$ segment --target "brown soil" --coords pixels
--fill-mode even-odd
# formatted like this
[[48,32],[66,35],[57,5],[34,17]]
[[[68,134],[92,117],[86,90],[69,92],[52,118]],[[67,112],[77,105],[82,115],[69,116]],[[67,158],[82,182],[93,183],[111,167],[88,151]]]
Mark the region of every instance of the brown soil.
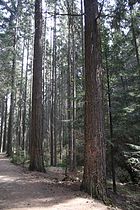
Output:
[[59,181],[63,179],[63,175],[59,170],[51,168],[45,174],[36,172],[30,172],[26,169],[20,166],[16,166],[11,163],[4,155],[0,155],[0,209],[5,210],[46,210],[44,209],[51,210],[100,210],[115,209],[119,208],[114,208],[108,207],[101,203],[91,198],[86,194],[80,191],[79,190],[80,182],[65,181],[67,182]]

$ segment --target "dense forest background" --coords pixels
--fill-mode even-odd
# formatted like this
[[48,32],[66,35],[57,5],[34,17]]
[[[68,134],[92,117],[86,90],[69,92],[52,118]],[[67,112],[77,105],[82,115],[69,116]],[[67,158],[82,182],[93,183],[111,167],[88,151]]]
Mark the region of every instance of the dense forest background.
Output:
[[[85,86],[85,38],[84,34],[85,24],[84,19],[85,13],[83,0],[44,0],[42,11],[42,83],[42,107],[43,111],[42,118],[43,154],[45,167],[50,166],[61,166],[72,171],[81,168],[84,164],[84,131],[85,127],[84,122]],[[114,192],[116,189],[116,179],[122,182],[129,182],[138,183],[140,176],[140,71],[140,59],[139,55],[140,51],[140,1],[135,0],[98,1],[100,25],[101,51],[103,73],[102,77],[103,81],[103,107],[105,126],[105,137],[107,144],[106,148],[107,156],[107,177],[113,179],[113,184]],[[1,152],[5,152],[11,157],[14,162],[28,164],[29,157],[31,146],[31,132],[33,132],[31,123],[32,109],[32,94],[34,43],[34,36],[35,32],[34,23],[34,0],[0,0],[0,109],[0,146]]]

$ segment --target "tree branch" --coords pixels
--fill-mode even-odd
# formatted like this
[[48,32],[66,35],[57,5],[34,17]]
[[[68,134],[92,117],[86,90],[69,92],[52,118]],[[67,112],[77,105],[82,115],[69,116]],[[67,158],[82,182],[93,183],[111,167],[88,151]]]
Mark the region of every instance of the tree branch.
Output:
[[99,11],[97,16],[95,20],[99,19],[101,16],[101,15],[103,8],[104,4],[104,0],[103,1],[101,5],[100,3],[100,11]]
[[78,16],[82,16],[86,14],[84,13],[80,14],[76,14],[64,13],[56,13],[56,14],[49,12],[44,12],[47,13],[52,16],[56,15],[57,16],[76,16],[74,17]]

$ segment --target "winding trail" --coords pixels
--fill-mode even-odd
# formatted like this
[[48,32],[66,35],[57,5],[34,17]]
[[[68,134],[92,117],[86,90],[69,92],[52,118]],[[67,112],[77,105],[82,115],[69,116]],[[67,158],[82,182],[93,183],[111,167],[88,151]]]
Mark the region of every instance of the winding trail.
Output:
[[0,157],[0,209],[5,210],[63,210],[104,210],[111,209],[96,201],[91,199],[85,194],[79,191],[79,188],[73,189],[71,187],[65,186],[61,183],[56,182],[55,179],[50,178],[49,174],[44,174],[36,172],[30,172],[20,166],[16,166],[11,163],[8,158],[1,154]]

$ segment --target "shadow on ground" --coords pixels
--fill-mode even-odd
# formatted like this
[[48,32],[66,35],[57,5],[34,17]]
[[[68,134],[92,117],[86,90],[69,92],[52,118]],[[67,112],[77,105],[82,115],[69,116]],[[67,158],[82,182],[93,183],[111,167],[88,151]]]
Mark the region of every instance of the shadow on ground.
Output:
[[24,168],[14,165],[6,158],[2,156],[0,158],[0,209],[6,210],[11,209],[39,209],[46,208],[44,209],[65,210],[75,210],[73,209],[81,210],[94,209],[105,210],[108,208],[99,202],[89,198],[85,193],[79,191],[79,187],[78,183],[73,185],[68,183],[68,181],[66,185],[64,182],[58,180],[55,173],[53,178],[46,174],[35,172],[30,172]]
[[[35,210],[43,209],[56,210],[92,210],[99,210],[116,209],[127,210],[139,210],[140,199],[138,192],[139,188],[126,190],[123,185],[118,186],[119,192],[122,192],[115,195],[110,191],[109,193],[111,198],[115,204],[115,207],[108,207],[97,201],[91,198],[86,194],[80,191],[80,182],[76,181],[62,181],[64,175],[62,171],[54,170],[48,170],[47,173],[30,172],[25,168],[18,166],[13,165],[4,155],[0,155],[0,209],[5,210],[11,209],[12,210],[26,210],[30,209]],[[136,196],[132,195],[133,192]]]

